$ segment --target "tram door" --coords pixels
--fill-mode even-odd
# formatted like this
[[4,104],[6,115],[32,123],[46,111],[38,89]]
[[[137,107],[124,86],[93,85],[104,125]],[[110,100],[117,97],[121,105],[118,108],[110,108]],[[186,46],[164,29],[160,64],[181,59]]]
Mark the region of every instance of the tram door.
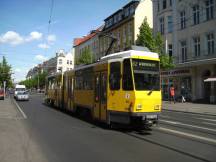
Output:
[[94,114],[94,118],[104,121],[106,121],[107,102],[107,73],[105,72],[97,72],[95,76],[95,101]]

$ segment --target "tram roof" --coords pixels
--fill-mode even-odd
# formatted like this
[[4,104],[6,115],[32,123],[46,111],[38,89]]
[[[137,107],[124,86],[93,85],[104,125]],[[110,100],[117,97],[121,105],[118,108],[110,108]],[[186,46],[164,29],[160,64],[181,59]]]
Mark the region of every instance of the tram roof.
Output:
[[158,59],[159,57],[160,56],[156,53],[148,51],[136,50],[128,50],[130,51],[125,51],[112,54],[102,57],[101,60],[102,61],[113,59],[122,58],[126,58],[134,56],[144,56],[152,58],[154,58]]

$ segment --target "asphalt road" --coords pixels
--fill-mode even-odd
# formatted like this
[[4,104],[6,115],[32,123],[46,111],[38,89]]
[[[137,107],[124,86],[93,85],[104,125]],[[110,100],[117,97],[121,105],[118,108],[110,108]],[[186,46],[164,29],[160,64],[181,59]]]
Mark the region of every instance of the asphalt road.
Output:
[[78,162],[105,162],[136,162],[134,161],[143,162],[169,162],[167,161],[183,162],[216,161],[216,117],[214,116],[199,115],[166,111],[162,112],[159,125],[150,131],[145,131],[139,132],[127,130],[111,130],[97,123],[85,121],[70,114],[49,107],[43,104],[42,96],[36,94],[31,96],[30,102],[18,102],[18,104],[26,116],[25,120],[29,130],[29,140],[35,139],[38,143],[42,152],[50,162],[67,162],[71,161]]

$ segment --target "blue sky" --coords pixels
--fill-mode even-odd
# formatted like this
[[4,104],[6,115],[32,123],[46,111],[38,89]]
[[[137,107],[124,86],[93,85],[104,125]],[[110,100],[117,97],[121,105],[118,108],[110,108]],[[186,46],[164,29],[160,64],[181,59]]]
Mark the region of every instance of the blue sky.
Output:
[[49,34],[48,31],[48,23],[50,15],[51,0],[0,0],[0,61],[3,55],[7,57],[8,63],[12,65],[13,71],[13,78],[17,81],[25,78],[27,71],[34,66],[46,59],[54,56],[56,51],[60,49],[64,49],[68,51],[72,48],[73,38],[80,37],[86,35],[89,31],[98,27],[103,24],[104,19],[130,1],[131,0],[58,0],[54,0],[54,4]]

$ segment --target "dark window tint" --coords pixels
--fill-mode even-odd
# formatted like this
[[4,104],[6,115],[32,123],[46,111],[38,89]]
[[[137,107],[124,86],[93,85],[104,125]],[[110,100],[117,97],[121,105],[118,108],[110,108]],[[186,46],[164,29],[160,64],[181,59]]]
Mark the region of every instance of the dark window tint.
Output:
[[107,97],[107,75],[106,74],[102,74],[101,77],[101,101],[102,103],[106,103]]
[[123,78],[122,83],[123,81],[122,85],[123,83],[123,90],[133,90],[133,84],[131,70],[131,66],[130,59],[125,59],[123,63]]
[[166,9],[166,0],[163,0],[163,9]]
[[109,80],[110,86],[110,90],[119,90],[120,88],[120,83],[121,71],[120,64],[121,66],[120,62],[112,62],[110,65],[110,73]]
[[135,88],[137,90],[160,90],[160,82],[159,67],[159,63],[158,61],[142,60],[138,59],[134,59],[132,60],[133,64],[133,70],[134,74]]

